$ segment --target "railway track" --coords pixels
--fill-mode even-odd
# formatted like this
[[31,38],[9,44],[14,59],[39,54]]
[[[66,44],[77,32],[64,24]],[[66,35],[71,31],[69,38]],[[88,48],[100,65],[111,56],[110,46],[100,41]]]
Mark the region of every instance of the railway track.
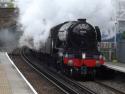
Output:
[[37,63],[32,63],[34,62],[30,60],[30,58],[25,55],[23,49],[20,53],[22,58],[29,64],[27,65],[29,65],[33,68],[39,73],[52,83],[56,86],[66,94],[97,94],[91,90],[90,89],[75,82],[65,77],[60,75],[53,71],[47,69],[43,67],[38,65]]
[[18,55],[19,49],[17,53],[17,51],[13,51],[15,52],[9,54],[9,56],[18,68],[20,71],[30,83],[34,88],[37,92],[39,94],[64,94],[62,91],[50,82],[44,77],[41,75],[31,67],[22,59],[20,54],[19,53]]
[[[107,85],[106,83],[103,83],[102,81],[96,80],[95,81],[82,82],[82,81],[79,81],[78,83],[84,86],[89,87],[91,85],[91,86],[94,86],[94,88],[98,88],[96,90],[93,90],[93,87],[91,87],[93,91],[97,92],[98,94],[103,94],[101,93],[102,90],[101,90],[102,88],[105,89],[110,92],[109,93],[106,93],[106,94],[125,94],[125,92],[122,91],[118,89],[116,89],[115,87]],[[102,87],[100,88],[100,92],[97,92],[99,88],[99,87]],[[105,93],[104,94],[105,94]]]
[[[38,65],[38,63],[32,63],[35,62],[30,60],[32,60],[31,57],[27,57],[24,53],[25,52],[21,52],[22,58],[24,58],[27,63],[31,66],[38,72],[46,77],[49,81],[55,85],[65,93],[68,94],[101,94],[99,93],[98,93],[92,89],[88,89],[90,88],[86,86],[82,84],[81,84],[77,81],[75,81],[59,73],[56,73],[58,72],[52,70],[52,69],[45,66],[44,65],[44,69],[42,66]],[[115,92],[111,94],[125,94],[125,93],[112,87],[109,87],[111,86],[105,84],[100,81],[94,81],[91,83],[96,84],[97,84],[102,88],[106,88],[104,89],[109,90],[113,92]],[[107,93],[105,94],[109,94],[111,93]]]
[[111,90],[117,94],[125,94],[125,92],[123,92],[110,86],[105,84],[100,81],[94,81],[94,83],[96,83],[110,90]]
[[[97,92],[97,94],[125,94],[125,92],[122,91],[108,85],[100,81],[91,81],[85,82],[79,81],[78,83],[84,86],[92,88],[93,91]],[[106,89],[107,92],[105,92]]]

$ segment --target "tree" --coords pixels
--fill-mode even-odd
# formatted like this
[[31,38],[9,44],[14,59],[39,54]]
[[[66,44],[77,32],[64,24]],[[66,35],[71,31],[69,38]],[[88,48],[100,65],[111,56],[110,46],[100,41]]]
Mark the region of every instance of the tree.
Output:
[[122,34],[122,38],[125,39],[125,30]]
[[0,8],[14,8],[14,0],[0,0]]
[[8,4],[8,8],[14,8],[14,4],[11,2],[9,3]]

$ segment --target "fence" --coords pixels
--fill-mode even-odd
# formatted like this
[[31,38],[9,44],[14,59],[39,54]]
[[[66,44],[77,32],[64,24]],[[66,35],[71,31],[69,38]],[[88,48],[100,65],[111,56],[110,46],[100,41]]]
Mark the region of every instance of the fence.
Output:
[[117,47],[116,43],[112,42],[101,42],[99,45],[100,50],[103,54],[106,59],[106,61],[112,61],[117,59],[116,49]]

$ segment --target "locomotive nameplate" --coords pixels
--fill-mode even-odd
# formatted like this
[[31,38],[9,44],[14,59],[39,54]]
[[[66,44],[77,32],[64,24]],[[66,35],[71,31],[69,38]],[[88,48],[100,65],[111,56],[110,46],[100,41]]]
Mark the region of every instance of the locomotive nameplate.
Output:
[[90,30],[91,29],[89,25],[87,24],[80,24],[75,28],[78,28],[82,30],[84,29],[85,30]]

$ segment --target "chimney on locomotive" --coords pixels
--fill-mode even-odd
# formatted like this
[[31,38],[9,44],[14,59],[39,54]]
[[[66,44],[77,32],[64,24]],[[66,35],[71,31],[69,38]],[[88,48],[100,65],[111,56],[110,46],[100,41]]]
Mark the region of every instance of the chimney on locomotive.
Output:
[[78,21],[82,22],[86,22],[86,19],[78,19]]

